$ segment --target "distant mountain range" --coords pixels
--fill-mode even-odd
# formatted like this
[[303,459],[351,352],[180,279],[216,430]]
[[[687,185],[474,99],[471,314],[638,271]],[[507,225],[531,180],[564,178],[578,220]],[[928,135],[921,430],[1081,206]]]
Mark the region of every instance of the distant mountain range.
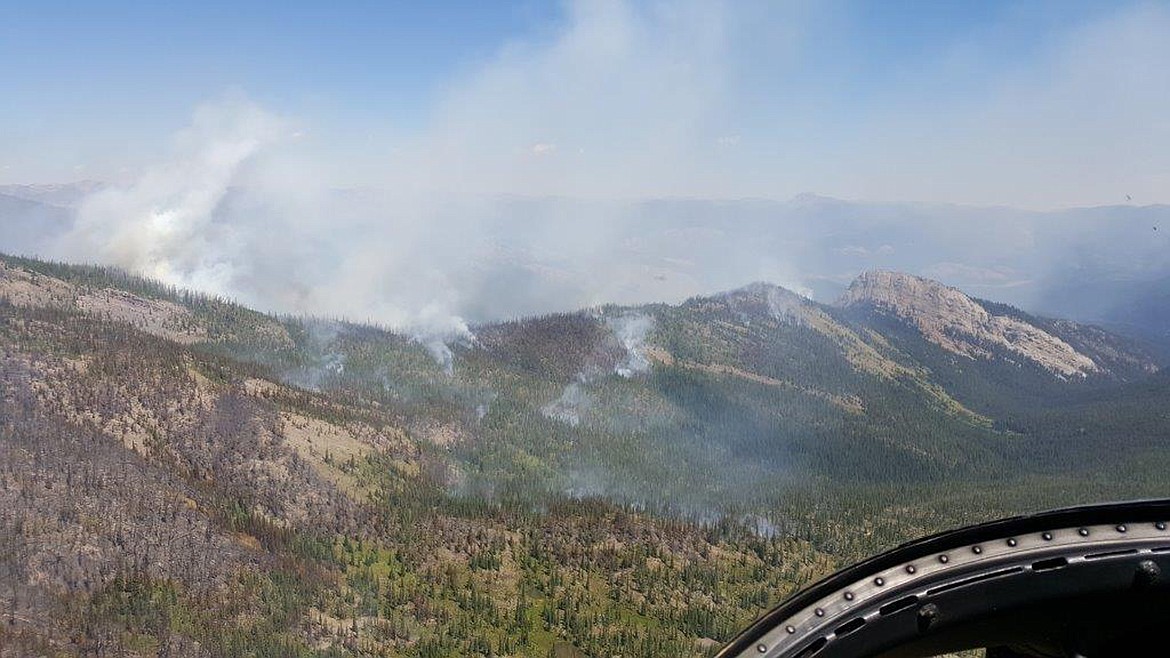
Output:
[[0,195],[60,208],[75,208],[89,195],[108,186],[100,181],[79,181],[71,183],[47,184],[18,184],[0,185]]
[[[1115,331],[1160,342],[1170,342],[1166,281],[1170,281],[1170,206],[1109,206],[1040,212],[998,207],[862,203],[804,194],[789,201],[672,199],[628,202],[516,197],[476,201],[473,219],[461,219],[458,203],[450,211],[455,227],[471,223],[478,244],[459,257],[469,262],[435,262],[460,304],[453,311],[472,322],[487,322],[551,312],[565,312],[604,301],[628,305],[657,301],[675,302],[760,279],[778,282],[819,301],[836,300],[860,270],[906,271],[1034,312],[1101,325]],[[0,187],[0,251],[60,258],[59,240],[72,224],[79,204],[103,184],[87,182],[77,184]],[[340,259],[353,244],[346,242],[348,220],[360,226],[393,211],[393,200],[375,191],[337,191],[316,210],[332,218],[323,258]],[[251,198],[247,189],[232,189],[215,211],[228,226],[256,214],[263,200]],[[249,288],[270,274],[252,272],[237,282],[238,297],[265,304],[269,288]],[[438,253],[450,246],[444,240],[472,240],[469,230],[453,230],[417,247]],[[287,249],[304,250],[298,244],[266,257],[263,242],[240,247],[261,262],[283,262]],[[354,228],[352,239],[361,241],[369,228]],[[216,241],[240,231],[215,231]],[[234,263],[234,269],[248,273],[247,263]],[[310,263],[314,272],[325,269],[321,263]]]

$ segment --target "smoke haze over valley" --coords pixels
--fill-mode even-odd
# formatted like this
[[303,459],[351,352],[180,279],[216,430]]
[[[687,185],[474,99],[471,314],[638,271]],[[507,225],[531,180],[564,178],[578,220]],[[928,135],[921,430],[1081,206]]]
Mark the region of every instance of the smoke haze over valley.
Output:
[[[949,527],[1074,504],[1166,496],[1170,473],[1170,1],[442,0],[441,2],[8,3],[0,14],[0,655],[192,656],[193,658],[706,657],[783,599],[839,567]],[[831,653],[875,628],[923,630],[933,595],[999,587],[1009,549],[895,566],[884,592],[919,609],[874,604],[872,579],[777,629],[800,654]],[[1080,551],[1083,533],[1036,534],[1012,557],[1026,582],[1087,572],[1119,574],[1126,562]],[[1130,559],[1164,560],[1163,526],[1126,540],[1147,542]]]
[[[416,110],[422,118],[393,130],[369,121],[365,138],[340,129],[337,113],[249,97],[246,85],[210,92],[193,110],[170,111],[131,138],[118,167],[113,151],[79,168],[104,182],[67,185],[64,165],[4,137],[0,251],[107,264],[272,311],[375,321],[428,339],[469,340],[473,323],[612,303],[673,302],[763,279],[828,302],[860,271],[882,268],[914,272],[1037,311],[1149,328],[1150,312],[1128,292],[1170,276],[1165,206],[1170,136],[1158,122],[1145,135],[1131,135],[1128,128],[1169,108],[1166,39],[1170,13],[1158,2],[1087,13],[1054,24],[1040,14],[980,15],[989,26],[1044,26],[1046,36],[1024,57],[1007,62],[992,54],[1002,34],[950,35],[918,44],[939,53],[939,65],[920,67],[910,79],[891,78],[871,113],[858,118],[811,112],[804,98],[834,107],[847,101],[823,93],[801,68],[813,58],[826,57],[827,72],[863,86],[865,74],[833,64],[850,56],[847,42],[829,58],[816,37],[854,31],[844,7],[808,7],[801,3],[567,3],[559,17],[532,18],[545,29],[509,38],[475,63],[454,71]],[[969,99],[944,81],[965,74],[986,95]],[[922,112],[928,102],[966,104],[963,112]],[[1070,106],[1081,121],[1053,121],[1049,109]],[[860,202],[810,195],[818,189]],[[779,71],[774,90],[759,87]]]
[[832,302],[859,272],[876,269],[908,271],[940,280],[975,294],[1040,312],[1157,334],[1161,320],[1155,288],[1170,275],[1170,229],[1170,206],[1110,206],[1042,212],[993,207],[859,203],[805,195],[788,201],[672,199],[640,201],[594,201],[552,198],[451,199],[421,214],[396,215],[401,206],[387,193],[235,186],[232,173],[209,174],[198,167],[243,167],[252,141],[215,143],[131,185],[60,185],[53,189],[65,199],[52,204],[38,186],[0,186],[0,217],[6,224],[0,250],[71,261],[111,264],[175,285],[231,298],[268,311],[374,322],[439,341],[470,340],[472,324],[615,303],[674,302],[763,279],[819,301]]

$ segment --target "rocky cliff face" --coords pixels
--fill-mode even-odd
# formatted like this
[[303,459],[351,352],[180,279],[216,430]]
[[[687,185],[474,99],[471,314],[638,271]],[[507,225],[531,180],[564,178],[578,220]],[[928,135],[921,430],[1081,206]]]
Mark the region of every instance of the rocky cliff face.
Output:
[[993,350],[998,348],[1033,361],[1059,377],[1082,377],[1102,372],[1103,368],[1090,355],[1080,352],[1063,339],[1017,317],[992,313],[978,302],[956,289],[931,280],[907,274],[880,271],[863,273],[849,287],[837,304],[846,308],[870,307],[880,312],[891,314],[915,326],[925,339],[951,352],[975,359],[989,359],[995,356]]

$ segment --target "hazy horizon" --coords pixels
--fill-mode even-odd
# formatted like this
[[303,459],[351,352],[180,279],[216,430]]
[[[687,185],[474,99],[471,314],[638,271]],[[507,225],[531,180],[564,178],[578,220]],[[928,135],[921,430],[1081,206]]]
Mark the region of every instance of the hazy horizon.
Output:
[[860,2],[605,2],[510,3],[490,9],[463,2],[443,7],[324,7],[292,2],[277,17],[260,5],[208,3],[200,7],[145,7],[114,3],[95,11],[46,3],[14,8],[0,39],[0,55],[17,64],[8,82],[13,103],[0,112],[0,183],[42,183],[89,178],[132,184],[164,164],[218,142],[231,183],[255,177],[310,178],[314,185],[598,198],[789,198],[803,192],[876,202],[899,200],[1039,208],[1170,201],[1170,135],[1161,119],[1170,103],[1170,47],[1162,37],[1170,27],[1170,9],[1165,2],[990,2],[959,6],[888,3],[880,12]]
[[[225,296],[268,310],[365,317],[410,332],[458,337],[470,321],[613,302],[668,300],[765,279],[814,297],[864,268],[903,269],[1033,308],[1081,308],[1048,304],[1045,291],[1072,276],[1108,280],[1156,278],[1169,271],[1160,204],[1170,202],[1170,75],[1170,5],[1163,2],[991,2],[968,5],[771,2],[519,2],[496,6],[460,2],[436,7],[290,4],[277,15],[257,3],[146,7],[114,3],[97,10],[44,3],[14,9],[0,32],[0,56],[15,64],[0,123],[0,183],[43,183],[86,178],[111,182],[76,198],[76,210],[41,221],[25,213],[5,241],[49,257],[112,264],[171,283]],[[1129,217],[1108,231],[1084,217],[1104,210]],[[1047,226],[1048,216],[1073,218],[1063,227]]]

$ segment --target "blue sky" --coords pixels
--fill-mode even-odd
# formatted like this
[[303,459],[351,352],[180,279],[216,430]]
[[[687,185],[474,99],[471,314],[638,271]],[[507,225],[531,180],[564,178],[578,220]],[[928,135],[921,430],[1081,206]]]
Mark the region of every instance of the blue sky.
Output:
[[306,104],[325,97],[343,106],[376,105],[399,116],[413,117],[424,110],[436,87],[463,67],[491,56],[507,38],[536,34],[559,15],[556,7],[532,3],[422,2],[209,2],[161,3],[133,2],[17,2],[6,5],[0,35],[0,54],[13,66],[7,81],[32,102],[19,108],[30,112],[105,105],[120,110],[141,107],[139,119],[177,106],[181,118],[195,103],[233,87],[247,89],[258,98],[275,103]]
[[0,61],[5,62],[5,102],[0,104],[0,183],[130,178],[174,155],[174,134],[191,125],[196,108],[242,99],[296,128],[297,144],[273,149],[311,162],[331,186],[406,186],[496,194],[558,194],[576,196],[787,196],[806,191],[856,198],[1050,206],[1109,202],[1131,192],[1149,201],[1170,201],[1170,129],[1165,126],[1170,83],[1170,11],[1164,2],[943,2],[602,2],[224,2],[172,3],[0,2]]

